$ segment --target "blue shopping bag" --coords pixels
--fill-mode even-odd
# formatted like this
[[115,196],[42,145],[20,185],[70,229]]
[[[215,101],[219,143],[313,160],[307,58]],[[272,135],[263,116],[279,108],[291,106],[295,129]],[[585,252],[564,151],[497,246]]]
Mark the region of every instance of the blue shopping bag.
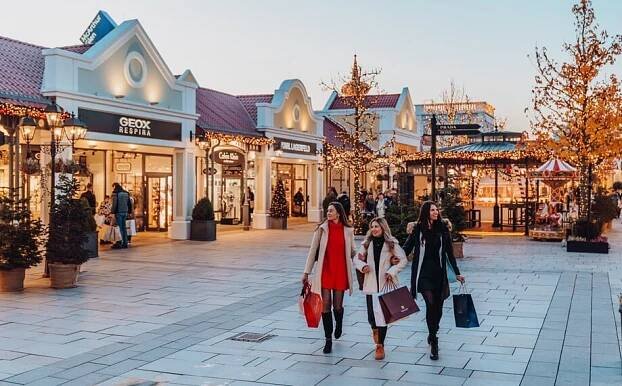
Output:
[[460,285],[460,294],[453,295],[453,300],[454,312],[456,327],[465,328],[472,328],[480,326],[472,298],[471,294],[467,293],[464,285]]

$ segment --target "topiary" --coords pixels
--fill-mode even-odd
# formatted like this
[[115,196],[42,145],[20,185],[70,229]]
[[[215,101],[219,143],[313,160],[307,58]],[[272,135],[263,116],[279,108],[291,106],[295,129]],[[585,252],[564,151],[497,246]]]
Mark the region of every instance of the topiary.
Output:
[[407,205],[398,202],[388,207],[385,214],[385,219],[389,225],[392,235],[397,238],[400,244],[403,244],[406,240],[408,236],[406,232],[407,224],[410,222],[416,222],[419,216],[420,206],[419,202],[415,202],[414,205]]
[[450,187],[441,190],[439,195],[441,199],[440,206],[442,217],[448,219],[451,224],[451,231],[452,241],[461,242],[465,241],[466,237],[462,232],[467,228],[466,214],[459,189],[450,186]]
[[80,265],[89,260],[89,254],[88,250],[84,248],[88,239],[88,218],[91,217],[91,212],[86,210],[80,199],[74,198],[79,187],[78,181],[73,177],[63,173],[59,177],[59,181],[56,186],[57,196],[56,202],[51,209],[49,231],[49,237],[46,246],[46,258],[49,263],[74,264]]
[[9,270],[17,268],[23,268],[27,269],[40,263],[43,257],[43,251],[42,247],[47,234],[47,230],[40,220],[32,219],[28,200],[14,200],[7,197],[0,197],[0,270]]
[[192,216],[193,221],[213,221],[215,218],[214,213],[213,206],[210,200],[206,196],[198,201],[193,209]]

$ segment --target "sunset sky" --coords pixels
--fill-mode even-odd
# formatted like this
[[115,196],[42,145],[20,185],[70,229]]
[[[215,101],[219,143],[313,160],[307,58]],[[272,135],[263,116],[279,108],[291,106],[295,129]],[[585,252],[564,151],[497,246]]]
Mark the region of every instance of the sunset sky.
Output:
[[[464,88],[472,100],[484,100],[497,107],[497,117],[508,118],[508,129],[521,131],[528,128],[528,120],[523,111],[529,105],[535,67],[528,55],[533,54],[535,45],[546,45],[561,59],[559,51],[563,42],[574,38],[570,0],[473,0],[333,1],[241,0],[215,1],[74,0],[68,1],[23,1],[3,4],[4,9],[0,35],[44,46],[78,45],[80,36],[100,8],[106,10],[118,22],[138,18],[173,72],[178,74],[189,67],[202,86],[236,94],[271,93],[286,78],[299,78],[304,82],[312,98],[315,109],[321,109],[329,95],[319,83],[347,72],[354,53],[359,54],[359,63],[364,67],[381,67],[380,83],[385,92],[399,92],[404,85],[409,87],[415,103],[438,100],[443,89],[448,88],[451,79]],[[622,0],[594,0],[598,23],[612,34],[622,33]],[[622,61],[610,70],[622,77]]]

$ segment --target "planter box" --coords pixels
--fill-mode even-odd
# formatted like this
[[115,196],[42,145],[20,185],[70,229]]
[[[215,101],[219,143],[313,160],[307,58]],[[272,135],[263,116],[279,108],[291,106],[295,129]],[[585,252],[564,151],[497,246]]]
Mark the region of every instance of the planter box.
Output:
[[240,220],[237,218],[222,218],[220,222],[223,225],[235,225],[239,224]]
[[73,264],[49,263],[50,279],[50,283],[51,287],[56,289],[73,288],[77,286],[78,277],[80,270],[80,265]]
[[281,218],[277,218],[271,217],[271,229],[280,229],[284,230],[287,229],[287,217]]
[[190,239],[198,241],[212,241],[216,240],[216,222],[212,220],[213,221],[205,221],[191,220],[191,232]]
[[98,246],[99,248],[98,232],[91,232],[87,233],[88,238],[86,242],[83,244],[83,248],[87,251],[87,254],[89,258],[93,258],[98,257]]
[[10,270],[0,270],[0,292],[21,292],[24,288],[25,268],[15,268]]
[[596,253],[602,253],[607,254],[609,249],[609,244],[606,242],[596,242],[576,241],[572,241],[568,240],[567,243],[567,252],[573,252]]

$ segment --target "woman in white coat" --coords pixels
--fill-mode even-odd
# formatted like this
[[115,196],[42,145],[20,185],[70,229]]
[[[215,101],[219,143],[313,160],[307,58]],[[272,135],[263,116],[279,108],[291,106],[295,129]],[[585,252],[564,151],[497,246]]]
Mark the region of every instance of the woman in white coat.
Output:
[[387,331],[387,327],[378,302],[378,295],[387,285],[398,285],[398,273],[407,265],[407,259],[405,253],[399,245],[398,240],[393,237],[387,222],[384,218],[375,218],[370,223],[370,228],[356,258],[354,259],[356,268],[364,274],[363,291],[366,295],[368,321],[371,327],[373,339],[376,345],[375,354],[375,360],[381,360],[385,358],[384,343]]
[[344,313],[343,298],[346,290],[352,293],[353,286],[352,281],[352,258],[355,253],[354,234],[353,229],[349,222],[342,205],[338,202],[331,202],[327,209],[327,219],[316,228],[307,259],[302,279],[303,285],[309,281],[308,275],[312,272],[314,265],[317,261],[317,268],[311,284],[311,291],[321,295],[323,303],[322,318],[326,341],[323,352],[329,354],[332,350],[333,320],[331,312],[331,307],[335,318],[334,338],[339,339],[342,334],[343,317]]

